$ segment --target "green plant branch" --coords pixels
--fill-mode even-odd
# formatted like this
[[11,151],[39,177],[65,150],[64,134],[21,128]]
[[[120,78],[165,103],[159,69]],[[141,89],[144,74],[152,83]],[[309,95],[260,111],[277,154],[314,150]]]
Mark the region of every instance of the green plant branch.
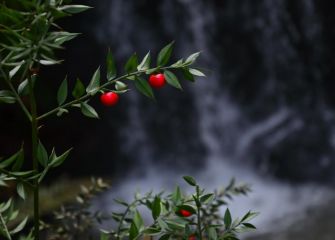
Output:
[[[68,107],[72,105],[83,101],[91,97],[92,96],[90,93],[86,93],[86,94],[79,98],[64,104],[53,109],[37,117],[38,122],[39,121],[49,116],[54,113],[58,112],[60,109]],[[126,74],[107,82],[101,85],[97,90],[98,91],[102,90],[102,89],[107,87],[111,85],[117,81],[133,76],[153,70],[158,68],[152,68],[150,69],[138,71],[132,73]],[[158,69],[162,70],[175,68],[177,67],[168,66],[170,67],[162,67]]]
[[0,218],[1,224],[3,227],[4,233],[5,233],[8,240],[12,240],[10,233],[5,222],[3,217],[1,213],[0,214]]
[[6,82],[13,94],[14,94],[15,98],[21,107],[23,111],[31,123],[32,118],[30,113],[22,101],[20,97],[16,91],[10,80],[7,75],[4,71],[2,67],[0,67],[0,70],[2,74],[4,77],[5,82]]
[[[200,240],[204,239],[202,237],[202,233],[203,229],[202,231],[201,215],[201,205],[200,207],[198,203],[196,203],[197,211],[197,225],[199,237]],[[198,184],[196,187],[196,195],[197,201],[201,202],[200,201],[200,190]]]
[[12,177],[21,182],[27,184],[25,185],[29,185],[33,190],[35,187],[33,184],[26,180],[4,169],[0,168],[0,172],[10,177]]
[[[29,76],[28,81],[30,97],[31,111],[31,126],[32,136],[31,134],[32,140],[32,152],[33,168],[37,173],[38,171],[38,162],[37,156],[38,134],[38,128],[37,123],[38,125],[37,116],[37,109],[35,96],[33,88],[33,82],[31,76]],[[34,195],[34,232],[35,240],[39,240],[39,183],[37,178],[33,181],[35,182]]]
[[121,218],[119,222],[119,224],[117,228],[116,235],[116,239],[119,240],[121,239],[120,236],[121,229],[123,224],[123,222],[125,219],[130,210],[133,206],[136,206],[137,202],[141,201],[137,199],[138,200],[133,201],[132,203],[128,205]]

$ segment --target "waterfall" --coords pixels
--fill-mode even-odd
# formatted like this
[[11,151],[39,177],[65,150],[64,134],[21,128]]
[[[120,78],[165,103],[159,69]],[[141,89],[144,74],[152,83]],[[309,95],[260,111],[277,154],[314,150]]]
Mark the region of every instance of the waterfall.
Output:
[[[176,178],[186,174],[194,175],[205,186],[209,188],[220,186],[234,176],[253,185],[254,191],[249,198],[238,199],[232,213],[239,214],[252,208],[263,213],[257,220],[263,230],[268,224],[289,214],[296,217],[303,209],[317,204],[328,196],[329,189],[313,182],[293,184],[283,180],[332,179],[331,171],[333,167],[334,123],[333,113],[324,103],[320,86],[321,73],[317,63],[323,50],[312,45],[321,38],[321,23],[315,12],[314,1],[310,0],[300,3],[301,25],[288,9],[298,7],[289,1],[235,1],[213,2],[193,0],[132,1],[114,0],[103,6],[104,15],[98,33],[100,41],[111,46],[116,56],[123,60],[134,51],[144,55],[146,50],[157,49],[171,40],[176,40],[176,58],[201,50],[202,54],[200,64],[211,69],[206,79],[200,79],[193,85],[185,84],[185,91],[181,94],[172,89],[157,93],[160,103],[155,104],[134,93],[128,95],[127,122],[120,129],[121,151],[132,159],[135,166],[127,178],[117,183],[119,187],[102,201],[107,205],[116,194],[127,196],[139,187],[143,190],[170,188],[176,184]],[[307,46],[311,58],[305,59],[297,45],[301,42]],[[315,141],[319,144],[318,153],[314,154]],[[298,147],[287,145],[293,142],[302,144]],[[309,156],[309,146],[313,146],[313,155]]]

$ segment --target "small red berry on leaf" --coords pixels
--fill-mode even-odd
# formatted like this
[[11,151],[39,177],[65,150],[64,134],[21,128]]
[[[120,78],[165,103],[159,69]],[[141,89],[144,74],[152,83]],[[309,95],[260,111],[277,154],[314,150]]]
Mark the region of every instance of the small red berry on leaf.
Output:
[[160,73],[158,74],[154,74],[150,75],[149,79],[149,83],[151,87],[158,89],[164,86],[166,82],[164,74]]
[[193,234],[189,236],[188,239],[189,240],[196,240],[196,236],[197,235]]
[[119,100],[119,98],[118,94],[117,94],[113,92],[109,92],[102,94],[100,98],[101,103],[106,106],[113,106],[117,104]]
[[189,211],[184,209],[180,209],[179,211],[180,215],[184,217],[188,217],[192,215],[193,213]]

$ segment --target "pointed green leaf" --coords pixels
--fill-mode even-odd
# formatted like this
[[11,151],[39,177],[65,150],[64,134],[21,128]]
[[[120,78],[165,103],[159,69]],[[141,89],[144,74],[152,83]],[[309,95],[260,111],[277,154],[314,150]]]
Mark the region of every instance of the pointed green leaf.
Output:
[[206,204],[214,199],[214,194],[212,193],[208,194],[206,194],[200,197],[200,200],[201,202]]
[[160,215],[161,211],[161,199],[157,196],[156,196],[153,202],[152,207],[152,216],[155,221]]
[[12,79],[16,74],[19,70],[24,62],[24,60],[22,63],[18,65],[9,72],[9,78]]
[[63,115],[65,113],[69,113],[69,111],[68,110],[64,108],[60,108],[57,113],[56,115],[59,117]]
[[48,154],[44,146],[40,140],[37,148],[37,156],[38,160],[43,167],[46,167],[48,164]]
[[180,202],[182,198],[182,194],[179,186],[178,185],[172,194],[172,200],[175,204],[179,204],[179,202]]
[[161,231],[160,228],[158,228],[150,227],[146,229],[141,233],[152,236],[159,235]]
[[194,63],[199,56],[200,54],[200,52],[197,52],[192,54],[186,59],[185,63],[188,65],[190,65]]
[[115,85],[115,89],[118,91],[123,91],[127,89],[127,85],[124,83],[120,81],[116,81]]
[[99,89],[100,85],[100,68],[99,66],[93,75],[89,84],[86,89],[86,92],[92,94],[90,95],[94,95]]
[[17,186],[17,192],[20,197],[21,197],[24,201],[26,196],[24,187],[22,183],[18,183]]
[[52,148],[51,154],[50,154],[48,162],[51,163],[56,157],[55,148]]
[[10,212],[9,217],[9,221],[11,221],[17,218],[18,214],[19,214],[19,210],[13,210],[11,211]]
[[56,9],[62,11],[63,11],[67,13],[74,14],[82,12],[87,10],[91,8],[93,8],[85,5],[65,5],[63,6],[62,6]]
[[28,80],[29,79],[26,79],[20,83],[18,87],[18,94],[21,95],[27,95],[29,93]]
[[196,186],[197,184],[193,177],[189,176],[184,176],[183,178],[188,184],[192,186]]
[[139,65],[137,66],[137,70],[139,70],[140,71],[149,69],[150,67],[151,60],[150,51],[145,55],[145,56]]
[[259,215],[259,213],[255,212],[248,211],[248,213],[243,216],[241,220],[241,222],[248,221],[249,221]]
[[144,227],[144,223],[142,218],[138,210],[136,210],[134,216],[133,221],[139,231]]
[[190,73],[188,68],[186,67],[184,68],[182,68],[182,73],[185,79],[189,81],[193,82],[195,81],[194,76]]
[[135,86],[139,92],[140,92],[144,95],[152,99],[156,98],[154,96],[154,95],[153,91],[151,87],[148,83],[147,81],[142,78],[138,77],[136,77],[135,80]]
[[224,223],[227,229],[230,228],[232,221],[232,219],[229,209],[227,208],[224,215]]
[[5,168],[12,164],[13,162],[17,160],[17,159],[20,155],[23,150],[22,151],[22,147],[19,151],[7,159],[0,162],[0,168]]
[[9,103],[10,104],[15,103],[16,100],[14,95],[11,91],[5,90],[1,90],[0,93],[0,104],[1,102],[5,103]]
[[212,227],[208,229],[208,239],[211,240],[216,240],[218,239],[217,232],[215,228]]
[[83,114],[84,115],[91,118],[95,118],[98,119],[99,117],[98,113],[97,113],[93,107],[84,102],[83,102],[80,104],[81,110]]
[[159,71],[159,69],[161,68],[158,67],[150,69],[145,72],[148,76],[149,75],[158,71]]
[[72,149],[72,148],[68,150],[61,155],[57,157],[56,154],[54,156],[51,162],[50,161],[50,166],[53,167],[57,167],[63,163],[65,161],[69,154]]
[[136,239],[139,234],[139,231],[134,222],[132,222],[129,230],[129,240],[133,240]]
[[183,222],[178,222],[175,220],[167,220],[169,219],[165,220],[165,221],[170,229],[175,232],[184,230],[185,226],[185,223]]
[[0,187],[8,187],[8,185],[4,180],[0,180]]
[[256,229],[256,228],[253,224],[247,223],[241,223],[246,227],[252,229]]
[[[26,79],[20,83],[17,90],[19,95],[23,95],[22,96],[30,94],[29,93],[29,83],[28,79]],[[37,79],[35,75],[32,75],[31,80],[33,87],[34,88],[36,80]]]
[[165,223],[165,221],[160,218],[158,218],[157,221],[158,224],[161,229],[164,230],[164,231],[169,229],[168,225]]
[[12,205],[12,198],[11,198],[5,203],[0,204],[0,213],[2,213],[9,209]]
[[171,67],[178,68],[178,67],[182,67],[183,65],[183,59],[179,59],[178,61],[171,65]]
[[58,64],[60,64],[62,61],[53,60],[49,59],[50,60],[43,59],[38,61],[40,62],[39,63],[46,66]]
[[164,73],[164,77],[165,75],[166,80],[168,83],[169,84],[174,87],[178,89],[182,90],[182,88],[177,78],[174,73],[170,72],[172,71],[165,70]]
[[130,73],[135,72],[137,69],[138,63],[138,59],[136,53],[134,53],[128,60],[125,66],[125,72],[129,74]]
[[172,42],[167,45],[159,52],[157,60],[157,66],[163,66],[167,64],[168,63],[172,52],[174,41]]
[[15,234],[21,231],[22,231],[26,224],[28,219],[28,217],[27,217],[22,221],[21,222],[21,223],[14,228],[14,229],[10,231],[10,234]]
[[206,75],[204,73],[197,69],[189,68],[189,71],[192,75],[201,77],[205,77]]
[[58,104],[59,106],[63,104],[65,101],[67,97],[68,93],[68,86],[67,77],[65,77],[65,78],[61,84],[58,90],[57,94],[57,98]]
[[58,32],[59,37],[57,37],[54,41],[54,43],[61,45],[65,42],[69,41],[78,36],[81,33],[73,33],[67,32],[61,31],[63,32]]
[[171,235],[172,234],[166,234],[162,235],[159,239],[160,240],[169,240]]
[[116,69],[116,65],[112,54],[110,50],[109,50],[106,58],[107,70],[107,77],[108,81],[109,81],[115,78],[117,73]]
[[20,171],[22,167],[24,160],[24,152],[22,146],[21,149],[18,154],[15,162],[13,166],[12,165],[12,170],[15,171]]
[[11,174],[17,176],[22,177],[26,177],[30,176],[36,172],[33,170],[29,170],[31,171],[25,171],[15,172],[11,172]]
[[79,77],[76,81],[75,86],[72,92],[73,97],[77,99],[81,97],[85,92],[85,88],[83,84],[80,80]]

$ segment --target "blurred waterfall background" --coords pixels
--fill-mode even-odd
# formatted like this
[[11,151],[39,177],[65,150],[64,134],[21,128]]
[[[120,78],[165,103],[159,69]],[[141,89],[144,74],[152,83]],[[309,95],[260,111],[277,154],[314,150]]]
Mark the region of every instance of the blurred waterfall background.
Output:
[[[61,22],[66,30],[84,33],[66,46],[67,50],[59,55],[66,60],[64,65],[48,68],[42,74],[50,80],[44,94],[49,97],[67,72],[73,81],[78,76],[86,83],[98,65],[103,63],[108,47],[112,50],[121,71],[126,60],[135,50],[139,56],[144,56],[149,49],[155,55],[166,44],[175,39],[173,61],[201,50],[199,65],[207,68],[208,78],[200,78],[194,83],[183,81],[184,92],[168,87],[156,91],[157,104],[133,91],[121,96],[120,102],[116,108],[106,108],[99,106],[97,98],[92,103],[101,115],[99,122],[81,118],[80,113],[71,113],[62,120],[48,120],[47,124],[54,127],[41,131],[41,136],[50,138],[49,147],[60,144],[66,149],[70,146],[74,146],[72,157],[64,166],[68,176],[101,175],[114,179],[111,191],[98,200],[97,204],[107,210],[112,209],[112,199],[118,196],[129,198],[136,188],[142,191],[170,189],[182,181],[181,176],[192,175],[204,186],[211,189],[227,184],[232,177],[252,185],[253,192],[247,197],[236,198],[230,206],[235,216],[251,209],[262,213],[255,221],[258,231],[248,239],[269,239],[273,240],[302,239],[335,240],[334,220],[335,146],[335,26],[335,2],[328,0],[255,0],[251,1],[221,0],[135,0],[73,1],[90,5],[95,9]],[[15,119],[10,125],[0,129],[7,142],[0,142],[0,150],[5,153],[14,152],[17,146],[12,144],[28,134],[15,112],[10,115],[1,113],[0,123]],[[19,138],[12,137],[10,128],[15,126]],[[45,107],[55,103],[54,99],[44,101]],[[58,176],[63,169],[53,175]]]
[[[138,188],[142,190],[172,188],[183,174],[194,175],[205,187],[212,188],[228,182],[231,177],[252,184],[254,191],[249,198],[239,199],[232,204],[233,213],[241,214],[251,208],[262,212],[256,222],[259,226],[259,233],[282,231],[298,221],[308,218],[311,210],[332,201],[334,181],[334,110],[332,88],[334,62],[331,58],[331,50],[335,49],[331,41],[334,37],[334,28],[328,28],[327,4],[311,0],[303,1],[286,1],[280,0],[264,1],[206,1],[194,0],[132,1],[112,0],[101,9],[104,13],[98,28],[98,39],[105,45],[111,45],[118,58],[124,58],[136,50],[144,56],[146,49],[155,49],[172,40],[176,41],[176,59],[198,50],[202,51],[200,63],[212,71],[206,79],[199,79],[195,85],[186,84],[184,94],[169,90],[159,92],[159,104],[149,104],[141,96],[133,94],[127,100],[127,122],[120,130],[121,150],[133,163],[133,170],[120,180],[114,190],[103,201],[107,209],[113,197],[120,194],[127,197]],[[307,236],[295,236],[295,239],[307,239]],[[278,239],[286,239],[282,233]]]

